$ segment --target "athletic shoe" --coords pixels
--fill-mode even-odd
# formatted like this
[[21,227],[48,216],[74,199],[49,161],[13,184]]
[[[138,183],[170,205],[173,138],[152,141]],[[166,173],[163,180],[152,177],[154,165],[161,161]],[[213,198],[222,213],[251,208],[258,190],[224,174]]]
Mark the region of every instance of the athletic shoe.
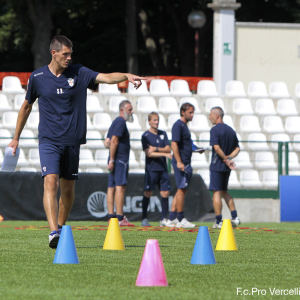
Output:
[[129,222],[126,216],[125,215],[121,221],[119,221],[119,226],[135,226],[135,225]]
[[160,227],[168,226],[167,225],[168,219],[165,218],[161,220],[160,223]]
[[212,228],[217,229],[221,229],[222,227],[222,221],[219,223],[217,223],[213,224]]
[[232,225],[233,227],[237,227],[241,222],[239,218],[237,216],[236,218],[231,220]]
[[177,223],[179,222],[177,218],[176,218],[173,220],[168,219],[166,222],[166,225],[164,226],[171,227],[176,227]]
[[59,242],[60,233],[57,231],[52,231],[49,235],[49,247],[55,249],[57,248],[58,240]]
[[151,226],[147,218],[146,218],[142,220],[141,225],[142,226],[147,227]]
[[185,218],[184,218],[179,222],[177,223],[176,227],[179,228],[195,228],[196,226],[197,225],[190,222]]

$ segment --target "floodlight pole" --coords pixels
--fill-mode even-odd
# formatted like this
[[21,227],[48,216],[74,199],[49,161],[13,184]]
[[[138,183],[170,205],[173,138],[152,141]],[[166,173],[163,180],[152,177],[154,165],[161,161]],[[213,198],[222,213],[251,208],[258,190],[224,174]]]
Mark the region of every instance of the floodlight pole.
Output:
[[213,49],[213,75],[218,91],[221,95],[225,93],[225,84],[226,82],[235,78],[235,12],[241,5],[240,3],[236,3],[236,0],[214,0],[206,6],[214,10],[214,26]]
[[203,27],[204,26],[206,22],[206,18],[205,14],[201,11],[199,11],[193,10],[188,16],[188,22],[191,27],[195,29],[194,40],[195,40],[194,53],[194,64],[195,62],[194,69],[194,74],[195,76],[199,76],[199,29]]

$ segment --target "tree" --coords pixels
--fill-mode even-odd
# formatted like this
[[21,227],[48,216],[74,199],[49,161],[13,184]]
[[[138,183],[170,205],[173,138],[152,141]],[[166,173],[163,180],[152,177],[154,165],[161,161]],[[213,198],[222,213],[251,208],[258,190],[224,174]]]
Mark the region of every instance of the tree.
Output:
[[29,15],[31,22],[33,26],[33,36],[31,49],[34,59],[34,69],[38,68],[48,63],[50,58],[49,51],[49,46],[52,33],[53,26],[52,19],[52,14],[53,0],[26,0]]
[[[1,56],[0,71],[31,71],[35,68],[48,63],[50,58],[48,49],[51,36],[58,34],[63,34],[69,37],[74,43],[73,61],[83,64],[101,72],[111,72],[117,70],[124,72],[128,71],[151,75],[181,75],[190,76],[194,74],[194,30],[187,24],[187,16],[193,9],[200,9],[206,14],[207,20],[205,25],[200,31],[199,76],[212,76],[212,63],[213,11],[207,8],[207,4],[213,0],[191,0],[187,1],[177,0],[134,0],[118,1],[96,0],[0,0],[0,52]],[[292,22],[300,22],[300,0],[279,1],[273,0],[238,0],[243,6],[235,12],[237,21]]]

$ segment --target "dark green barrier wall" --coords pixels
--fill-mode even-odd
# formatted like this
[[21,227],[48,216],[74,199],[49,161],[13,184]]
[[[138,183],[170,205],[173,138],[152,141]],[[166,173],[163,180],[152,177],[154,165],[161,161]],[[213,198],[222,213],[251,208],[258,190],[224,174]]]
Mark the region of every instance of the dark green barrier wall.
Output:
[[[43,180],[39,173],[24,173],[18,172],[12,173],[0,172],[0,214],[7,220],[41,220],[46,219],[44,213],[42,201],[43,189]],[[76,195],[74,205],[70,215],[70,220],[106,220],[106,200],[107,174],[80,174],[78,182],[76,184]],[[212,204],[210,195],[201,177],[195,174],[192,178],[185,202],[185,214],[188,219],[195,221],[208,212],[212,211]],[[127,189],[124,210],[127,217],[132,221],[141,219],[141,204],[143,192],[144,176],[139,174],[130,174]],[[151,199],[149,217],[150,220],[159,220],[161,208],[158,191],[155,191]],[[171,174],[171,201],[176,191],[174,179]]]

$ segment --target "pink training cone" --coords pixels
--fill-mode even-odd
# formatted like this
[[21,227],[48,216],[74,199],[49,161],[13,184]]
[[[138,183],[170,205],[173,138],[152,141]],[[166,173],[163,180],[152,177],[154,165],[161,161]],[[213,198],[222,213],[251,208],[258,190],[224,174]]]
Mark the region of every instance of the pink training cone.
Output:
[[168,284],[164,267],[160,250],[158,242],[156,239],[147,239],[146,244],[143,256],[138,275],[136,281],[136,286],[168,286]]

